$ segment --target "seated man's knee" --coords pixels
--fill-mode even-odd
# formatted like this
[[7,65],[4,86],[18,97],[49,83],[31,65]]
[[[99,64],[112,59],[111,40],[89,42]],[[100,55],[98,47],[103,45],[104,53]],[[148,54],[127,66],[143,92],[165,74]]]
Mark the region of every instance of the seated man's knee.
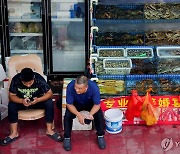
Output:
[[49,99],[45,101],[45,106],[49,108],[54,108],[54,104],[52,99]]
[[66,110],[64,118],[66,120],[70,120],[75,118],[76,116],[67,109]]

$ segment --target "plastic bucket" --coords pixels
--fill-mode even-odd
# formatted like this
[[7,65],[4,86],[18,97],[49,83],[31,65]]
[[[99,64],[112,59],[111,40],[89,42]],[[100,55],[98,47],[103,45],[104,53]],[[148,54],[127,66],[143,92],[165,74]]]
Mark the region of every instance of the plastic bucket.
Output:
[[112,134],[116,134],[122,131],[122,124],[123,112],[119,109],[110,109],[106,111],[105,111],[104,115],[106,126],[106,130],[107,132]]

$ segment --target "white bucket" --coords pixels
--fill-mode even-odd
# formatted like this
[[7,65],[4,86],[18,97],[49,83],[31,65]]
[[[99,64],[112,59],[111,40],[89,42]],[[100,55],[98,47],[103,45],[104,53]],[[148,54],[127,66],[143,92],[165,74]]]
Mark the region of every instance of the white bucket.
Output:
[[105,110],[104,117],[106,121],[105,124],[106,122],[106,130],[107,132],[112,134],[116,134],[122,131],[122,124],[123,112],[119,109],[110,109],[106,111]]

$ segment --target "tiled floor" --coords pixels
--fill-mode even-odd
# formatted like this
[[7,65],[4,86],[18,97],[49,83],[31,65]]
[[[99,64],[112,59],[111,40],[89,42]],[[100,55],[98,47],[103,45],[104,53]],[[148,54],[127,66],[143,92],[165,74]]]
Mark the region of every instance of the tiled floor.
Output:
[[[56,142],[49,138],[45,134],[45,125],[44,118],[34,121],[20,121],[19,125],[20,137],[18,140],[7,146],[0,146],[0,154],[42,154],[40,153],[47,154],[63,154],[67,153],[78,154],[180,154],[180,125],[155,125],[151,127],[143,126],[123,126],[123,131],[120,133],[115,135],[106,133],[105,138],[107,145],[106,150],[100,150],[97,145],[96,141],[95,130],[89,131],[72,131],[72,151],[68,152],[64,151],[61,143]],[[3,138],[9,134],[9,124],[7,118],[0,122],[0,138]],[[56,108],[55,117],[55,121],[56,131],[63,133],[61,123],[61,112]],[[165,151],[161,146],[161,142],[166,138],[172,138],[171,142],[166,141],[166,147]]]

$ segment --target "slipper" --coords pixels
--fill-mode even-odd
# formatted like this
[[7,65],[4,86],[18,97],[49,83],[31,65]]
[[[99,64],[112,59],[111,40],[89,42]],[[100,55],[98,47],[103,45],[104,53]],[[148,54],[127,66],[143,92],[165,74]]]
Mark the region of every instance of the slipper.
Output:
[[19,137],[14,137],[12,140],[9,136],[5,138],[1,141],[1,143],[0,144],[4,146],[9,144],[17,140],[18,138]]
[[47,136],[54,140],[58,142],[63,141],[63,137],[58,133],[54,133],[53,135],[47,134]]

